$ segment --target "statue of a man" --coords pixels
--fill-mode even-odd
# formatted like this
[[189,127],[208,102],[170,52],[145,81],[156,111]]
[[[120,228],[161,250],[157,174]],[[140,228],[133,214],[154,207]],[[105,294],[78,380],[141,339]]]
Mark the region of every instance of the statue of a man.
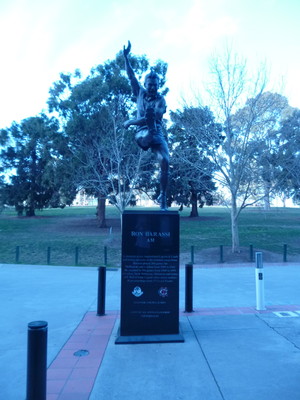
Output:
[[150,148],[156,155],[161,168],[160,185],[160,195],[158,198],[161,210],[167,210],[166,195],[166,191],[168,182],[169,164],[169,153],[167,143],[162,130],[162,121],[163,115],[166,111],[166,103],[164,97],[158,93],[159,83],[159,76],[152,70],[145,78],[144,88],[141,86],[136,77],[128,58],[131,48],[130,40],[127,47],[124,46],[123,51],[125,62],[126,71],[132,87],[133,92],[137,99],[137,118],[128,120],[123,124],[126,129],[132,125],[137,126],[137,131],[135,137],[137,143],[142,149],[146,151]]

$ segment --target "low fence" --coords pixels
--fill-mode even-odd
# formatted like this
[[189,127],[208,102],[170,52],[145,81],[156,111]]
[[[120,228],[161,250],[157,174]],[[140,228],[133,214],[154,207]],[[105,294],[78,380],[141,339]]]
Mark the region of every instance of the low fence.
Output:
[[87,245],[65,247],[58,244],[55,244],[47,246],[29,245],[5,246],[4,244],[0,245],[0,263],[13,264],[55,265],[84,266],[96,266],[100,264],[115,266],[120,265],[121,253],[121,249],[111,248],[107,246]]
[[[20,245],[6,249],[5,253],[0,253],[0,263],[17,264],[64,265],[77,266],[96,266],[100,264],[107,266],[117,267],[120,266],[121,254],[121,249],[112,248],[107,246],[102,247],[90,245],[86,246],[77,246],[66,249],[54,245],[41,248],[32,246]],[[189,249],[185,249],[184,256],[181,261],[181,265],[187,262],[201,264],[201,252],[193,245]],[[226,257],[226,250],[230,247],[221,245],[215,249],[214,254],[210,256],[209,263],[221,263],[231,262]],[[246,253],[244,249],[243,262],[254,262],[254,246],[250,244]],[[287,262],[289,257],[287,244],[283,244],[282,249],[281,258],[282,262]]]

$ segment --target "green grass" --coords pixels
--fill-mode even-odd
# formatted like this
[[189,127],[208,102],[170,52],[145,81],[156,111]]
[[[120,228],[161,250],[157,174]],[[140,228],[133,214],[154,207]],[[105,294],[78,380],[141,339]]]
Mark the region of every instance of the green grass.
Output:
[[[120,219],[118,212],[114,207],[107,207],[107,218],[108,228],[98,229],[95,214],[95,207],[70,207],[63,209],[49,209],[37,212],[35,218],[18,218],[13,210],[5,210],[0,217],[0,263],[44,264],[63,265],[76,265],[93,266],[104,264],[104,248],[107,248],[107,261],[110,266],[118,266],[120,262],[121,242]],[[282,256],[284,243],[288,245],[288,256],[300,261],[300,208],[277,208],[267,212],[257,208],[249,208],[242,212],[239,220],[240,244],[242,248],[247,249],[251,244],[255,250],[272,252]],[[193,246],[197,255],[211,248],[211,262],[219,262],[218,253],[220,245],[230,248],[231,244],[231,238],[230,215],[227,209],[220,207],[205,207],[199,211],[199,218],[193,219],[188,217],[190,210],[185,208],[181,214],[180,231],[181,258],[184,263],[189,261],[191,248]],[[76,258],[76,247],[78,252],[78,258]]]

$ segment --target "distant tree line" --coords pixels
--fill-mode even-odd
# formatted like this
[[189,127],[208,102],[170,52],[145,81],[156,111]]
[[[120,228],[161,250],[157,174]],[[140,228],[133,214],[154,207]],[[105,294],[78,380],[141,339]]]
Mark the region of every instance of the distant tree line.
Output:
[[[123,56],[120,52],[114,59],[92,69],[87,78],[82,78],[79,70],[69,74],[60,74],[60,79],[49,89],[48,112],[28,118],[1,131],[1,173],[0,186],[1,204],[14,206],[18,215],[35,216],[35,210],[47,207],[63,207],[71,204],[79,190],[84,190],[98,199],[97,214],[99,226],[106,227],[105,206],[107,199],[122,212],[129,205],[135,205],[138,194],[145,193],[155,200],[159,193],[157,173],[151,153],[140,151],[134,140],[134,129],[125,132],[122,122],[134,116],[136,106],[124,68]],[[213,204],[216,200],[228,206],[231,212],[232,250],[239,251],[238,217],[243,209],[258,202],[263,202],[266,208],[270,207],[272,197],[292,198],[295,203],[300,203],[300,110],[290,107],[286,98],[279,94],[267,91],[267,76],[262,68],[255,74],[248,74],[246,62],[227,48],[224,53],[211,59],[210,67],[212,79],[207,85],[209,96],[209,105],[204,105],[200,99],[170,112],[170,120],[165,122],[165,132],[169,145],[171,157],[168,202],[191,207],[191,217],[197,217],[199,207]],[[150,66],[147,57],[131,56],[131,63],[137,76],[141,79]],[[161,79],[161,93],[167,94],[166,82],[167,64],[159,59],[153,67]]]

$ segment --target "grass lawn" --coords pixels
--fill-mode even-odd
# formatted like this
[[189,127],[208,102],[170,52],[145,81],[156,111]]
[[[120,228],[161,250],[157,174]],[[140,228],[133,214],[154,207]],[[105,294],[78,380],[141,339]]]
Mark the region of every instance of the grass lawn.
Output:
[[[0,263],[42,264],[100,266],[106,259],[109,266],[120,266],[121,241],[120,218],[117,210],[109,205],[107,209],[107,229],[98,229],[95,214],[95,207],[70,207],[63,209],[49,209],[36,212],[36,217],[30,218],[23,217],[18,218],[13,210],[5,210],[0,217]],[[194,263],[216,263],[220,261],[220,246],[222,246],[224,262],[246,262],[250,260],[250,244],[255,251],[263,251],[265,261],[279,262],[283,261],[283,246],[287,244],[287,261],[300,261],[300,208],[275,208],[267,212],[259,208],[249,208],[242,212],[239,223],[241,251],[238,255],[231,255],[231,243],[230,214],[226,208],[218,207],[206,207],[199,210],[199,218],[189,218],[190,209],[185,209],[180,214],[180,234],[181,262],[185,263],[191,260],[191,247],[194,246]]]

